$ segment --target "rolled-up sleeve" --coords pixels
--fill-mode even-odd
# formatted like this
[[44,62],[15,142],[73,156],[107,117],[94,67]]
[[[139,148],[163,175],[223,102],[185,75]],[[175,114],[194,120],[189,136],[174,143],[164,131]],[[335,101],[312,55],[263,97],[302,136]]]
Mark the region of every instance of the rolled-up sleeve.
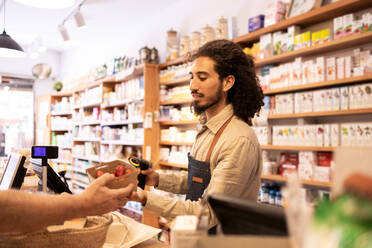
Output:
[[[219,193],[239,197],[243,195],[243,192],[247,191],[247,187],[251,187],[250,183],[255,177],[259,176],[259,158],[260,148],[253,145],[247,137],[237,137],[239,138],[224,143],[218,151],[217,162],[215,169],[213,170],[211,180],[207,188],[203,193],[203,197],[213,193]],[[159,215],[169,219],[173,219],[178,215],[196,215],[200,212],[201,201],[186,201],[176,198],[170,198],[149,191],[147,201],[145,208]],[[209,217],[209,228],[217,224],[217,220],[209,206],[207,206],[206,213]],[[253,188],[248,190],[252,190],[252,200],[256,200],[257,196],[257,185],[252,185]],[[159,180],[159,188],[166,185],[167,191],[172,184],[165,180],[162,186]]]
[[179,172],[174,172],[171,174],[167,174],[159,173],[159,183],[157,187],[157,189],[177,194],[186,194],[187,192],[187,179],[188,173],[185,171],[177,171]]

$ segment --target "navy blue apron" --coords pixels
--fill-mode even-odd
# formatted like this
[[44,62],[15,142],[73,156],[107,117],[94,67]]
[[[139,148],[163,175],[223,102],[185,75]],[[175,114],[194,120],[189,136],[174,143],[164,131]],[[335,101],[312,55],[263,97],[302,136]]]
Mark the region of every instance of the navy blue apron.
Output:
[[[231,116],[220,128],[216,134],[209,149],[207,154],[206,161],[200,161],[195,159],[188,153],[188,190],[186,196],[186,200],[197,201],[202,197],[204,191],[209,184],[211,177],[210,164],[210,160],[211,154],[219,138],[224,130],[231,120],[233,116]],[[209,230],[209,234],[216,234],[216,226]]]

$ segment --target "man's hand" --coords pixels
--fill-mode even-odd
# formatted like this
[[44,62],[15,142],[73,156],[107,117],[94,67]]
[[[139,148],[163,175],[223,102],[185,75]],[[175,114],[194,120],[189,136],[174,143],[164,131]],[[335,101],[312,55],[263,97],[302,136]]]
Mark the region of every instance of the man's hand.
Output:
[[114,175],[107,173],[92,182],[92,184],[88,186],[81,196],[83,207],[86,212],[85,215],[98,215],[102,214],[116,210],[120,207],[124,206],[127,202],[132,193],[135,189],[135,185],[131,184],[124,188],[118,189],[109,189],[106,185],[115,179]]
[[132,192],[129,198],[130,201],[134,201],[139,202],[144,206],[146,204],[147,200],[147,192],[143,190],[139,187],[137,188],[137,192]]
[[146,175],[146,185],[150,186],[154,186],[157,187],[159,183],[159,174],[152,169],[151,168],[146,170],[141,171],[141,175],[142,174]]

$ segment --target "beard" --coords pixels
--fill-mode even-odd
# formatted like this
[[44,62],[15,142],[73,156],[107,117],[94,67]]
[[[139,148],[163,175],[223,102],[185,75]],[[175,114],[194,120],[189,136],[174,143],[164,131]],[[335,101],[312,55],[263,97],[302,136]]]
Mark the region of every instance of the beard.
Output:
[[[190,105],[192,112],[193,112],[198,115],[199,115],[205,112],[206,110],[215,105],[221,100],[223,96],[222,89],[222,85],[220,84],[218,88],[216,93],[213,96],[209,97],[208,101],[206,104],[202,105],[199,100],[196,100],[192,101],[191,106]],[[205,96],[203,95],[202,95],[203,97]]]

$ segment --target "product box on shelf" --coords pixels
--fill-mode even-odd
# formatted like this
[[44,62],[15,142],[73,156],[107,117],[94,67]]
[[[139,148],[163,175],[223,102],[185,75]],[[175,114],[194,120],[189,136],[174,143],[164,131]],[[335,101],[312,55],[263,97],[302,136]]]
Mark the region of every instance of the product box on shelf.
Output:
[[300,28],[301,27],[297,26],[292,25],[294,26],[289,26],[287,30],[287,51],[294,51],[295,49],[295,42],[294,40],[296,35],[300,34]]
[[337,69],[337,79],[344,79],[345,77],[345,58],[343,57],[339,58],[336,59]]
[[343,21],[344,21],[342,16],[340,17],[338,17],[334,18],[333,22],[334,32],[334,38],[337,39],[343,37],[344,31],[344,25]]
[[340,124],[332,124],[330,125],[331,131],[331,147],[336,147],[340,145]]
[[326,59],[327,75],[327,81],[334,80],[336,80],[336,61],[335,57],[331,57]]
[[330,182],[330,167],[320,166],[315,166],[313,179],[316,181]]
[[354,18],[354,14],[347,14],[342,17],[343,19],[343,36],[347,36],[352,34],[353,28]]
[[264,13],[265,15],[264,22],[264,26],[267,27],[267,26],[275,24],[280,21],[284,19],[285,19],[286,5],[287,4],[282,1],[278,0],[271,0],[266,6]]
[[316,82],[321,82],[325,81],[325,59],[322,55],[322,57],[317,57],[316,60]]
[[260,43],[261,59],[269,57],[273,55],[273,38],[271,33],[270,33],[260,36]]
[[303,38],[302,39],[303,44],[303,48],[310,47],[311,45],[311,32],[309,31],[307,32],[302,33]]
[[333,111],[337,111],[340,110],[340,88],[333,88],[331,89],[332,91],[332,109]]
[[264,27],[264,22],[265,16],[263,15],[257,15],[257,16],[249,18],[248,21],[248,32],[252,32],[256,30],[260,29]]
[[349,87],[347,86],[342,86],[344,87],[340,87],[340,110],[345,110],[349,109]]
[[328,29],[324,29],[318,32],[320,32],[320,37],[321,43],[325,43],[330,41],[332,38],[331,31],[328,27]]

